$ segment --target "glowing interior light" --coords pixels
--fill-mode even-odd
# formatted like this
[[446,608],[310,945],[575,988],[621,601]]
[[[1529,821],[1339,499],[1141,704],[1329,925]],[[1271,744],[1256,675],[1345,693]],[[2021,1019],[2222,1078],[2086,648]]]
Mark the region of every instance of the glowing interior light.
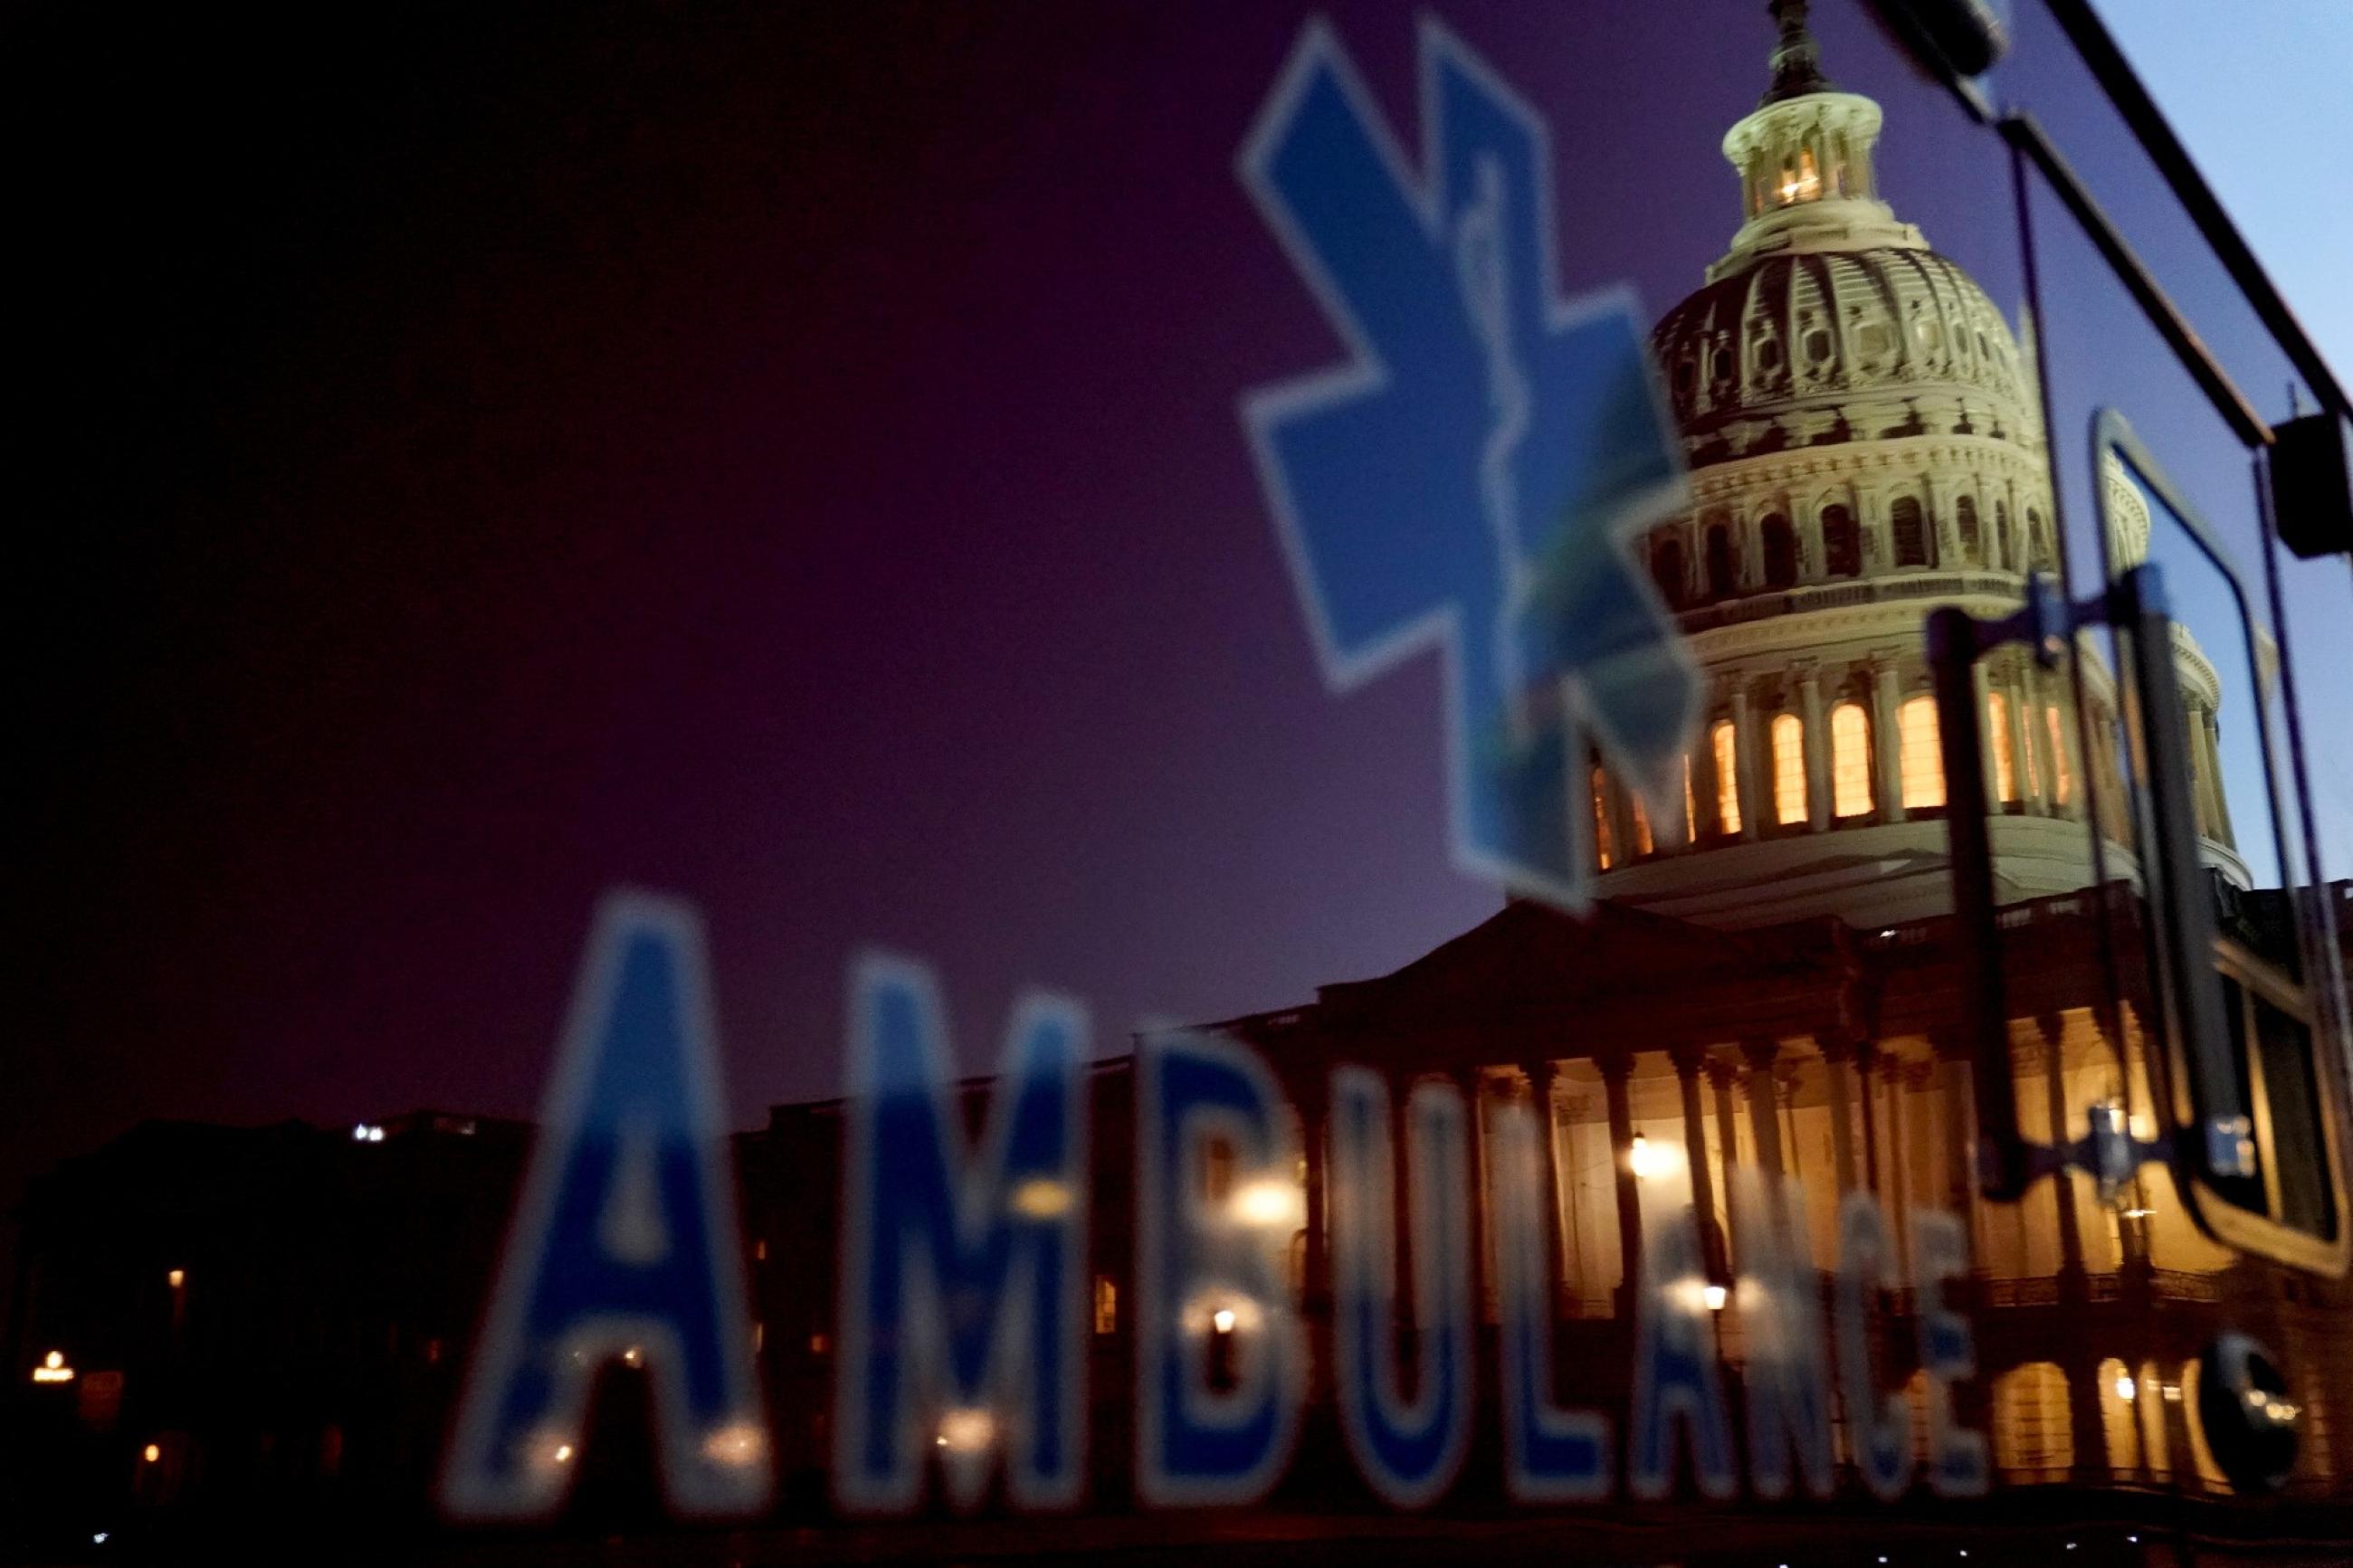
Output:
[[1295,1227],[1299,1221],[1301,1200],[1297,1189],[1290,1184],[1270,1178],[1246,1183],[1236,1191],[1231,1201],[1233,1215],[1243,1224],[1257,1227]]
[[1230,1308],[1219,1308],[1212,1314],[1211,1322],[1216,1332],[1222,1334],[1233,1332],[1237,1321],[1235,1312]]
[[558,1465],[569,1463],[574,1455],[573,1446],[568,1443],[559,1443],[553,1451],[553,1458]]
[[52,1350],[44,1356],[42,1363],[32,1370],[32,1381],[38,1384],[60,1384],[72,1381],[76,1374],[74,1369],[67,1364],[62,1351]]
[[2130,1402],[2135,1399],[2137,1393],[2137,1385],[2134,1379],[2128,1375],[2120,1375],[2116,1378],[2113,1387],[2116,1396],[2120,1401]]
[[985,1450],[992,1445],[996,1435],[994,1419],[987,1410],[967,1407],[949,1410],[942,1417],[936,1440],[938,1446],[953,1452],[972,1453]]
[[623,1351],[621,1358],[626,1364],[633,1368],[642,1366],[644,1358],[642,1348],[636,1345],[630,1345]]
[[1704,1297],[1706,1307],[1710,1311],[1721,1311],[1726,1305],[1728,1295],[1726,1287],[1719,1283],[1710,1283],[1704,1287]]
[[171,1289],[177,1289],[184,1286],[185,1279],[185,1271],[180,1268],[173,1268],[167,1272],[167,1280]]
[[2168,1384],[2161,1385],[2161,1396],[2168,1403],[2180,1403],[2182,1396],[2181,1387],[2177,1384]]
[[1025,1217],[1041,1219],[1054,1218],[1070,1211],[1072,1196],[1066,1184],[1046,1177],[1033,1177],[1019,1184],[1010,1194],[1009,1205],[1014,1212]]
[[1644,1135],[1638,1132],[1634,1136],[1629,1150],[1629,1166],[1638,1179],[1664,1174],[1672,1166],[1673,1159],[1672,1151],[1655,1148]]
[[716,1428],[706,1438],[702,1446],[703,1454],[713,1462],[732,1467],[744,1467],[757,1462],[765,1452],[765,1434],[754,1422],[735,1422]]
[[159,1445],[152,1442],[145,1446],[142,1451],[142,1458],[145,1462],[152,1464],[159,1462],[162,1456],[162,1451]]

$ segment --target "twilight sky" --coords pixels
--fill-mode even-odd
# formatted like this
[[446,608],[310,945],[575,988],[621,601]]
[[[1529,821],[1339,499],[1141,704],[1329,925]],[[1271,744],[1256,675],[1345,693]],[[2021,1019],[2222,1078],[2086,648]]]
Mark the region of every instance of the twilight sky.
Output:
[[[1308,9],[1282,4],[1148,8],[749,6],[554,23],[392,14],[261,21],[195,12],[126,25],[61,6],[18,20],[20,57],[53,62],[28,88],[34,385],[33,776],[14,1093],[0,1101],[0,1189],[149,1115],[345,1122],[422,1105],[521,1115],[533,1107],[596,893],[624,881],[683,895],[705,913],[736,1115],[836,1089],[842,967],[856,946],[883,942],[939,963],[967,1065],[986,1062],[1012,990],[1049,984],[1089,1003],[1106,1055],[1141,1016],[1209,1017],[1307,999],[1317,984],[1392,969],[1497,907],[1446,863],[1434,661],[1338,700],[1323,692],[1240,437],[1235,399],[1251,386],[1328,366],[1340,349],[1233,178],[1233,156]],[[1653,318],[1697,282],[1738,216],[1717,139],[1765,84],[1763,5],[1610,7],[1607,32],[1574,8],[1447,2],[1438,11],[1553,119],[1565,291],[1630,281]],[[2021,293],[2006,164],[1848,5],[1818,18],[1830,74],[1886,105],[1882,190],[2012,312]],[[2062,388],[2071,434],[2109,379],[2159,403],[2182,398],[2113,298],[2049,338],[2094,367]],[[1358,4],[1339,23],[1407,146],[1415,146],[1411,6]],[[2244,492],[2244,466],[2186,403],[2148,419],[2223,512]]]

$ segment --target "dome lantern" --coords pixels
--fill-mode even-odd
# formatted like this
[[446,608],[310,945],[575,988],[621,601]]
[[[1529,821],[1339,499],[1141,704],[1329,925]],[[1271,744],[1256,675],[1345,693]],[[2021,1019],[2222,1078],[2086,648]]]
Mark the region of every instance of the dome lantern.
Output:
[[1742,178],[1744,223],[1727,254],[1709,269],[1710,279],[1727,275],[1764,255],[1879,246],[1925,248],[1923,237],[1876,198],[1871,155],[1883,124],[1879,105],[1868,97],[1837,90],[1820,70],[1817,47],[1808,28],[1806,0],[1774,0],[1770,7],[1779,32],[1771,58],[1772,79],[1757,110],[1730,127],[1722,143],[1724,154]]

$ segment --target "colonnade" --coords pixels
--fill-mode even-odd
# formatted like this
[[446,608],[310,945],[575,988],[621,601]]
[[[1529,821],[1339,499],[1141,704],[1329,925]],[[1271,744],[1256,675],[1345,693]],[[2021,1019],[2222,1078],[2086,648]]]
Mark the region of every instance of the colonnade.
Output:
[[[1597,762],[1586,783],[1597,792],[1591,804],[1606,870],[1650,856],[1715,843],[1756,840],[1841,826],[1902,823],[1919,810],[1942,807],[1946,795],[1926,669],[1915,655],[1890,647],[1847,658],[1803,657],[1776,664],[1754,663],[1712,672],[1699,742],[1685,757],[1685,805],[1666,822],[1653,821],[1624,784]],[[1984,715],[1987,796],[2010,814],[2073,817],[2081,813],[2084,791],[2073,704],[2063,679],[2017,650],[2002,650],[1980,661],[1974,671],[1978,711]],[[1803,816],[1786,822],[1772,737],[1775,721],[1787,715],[1798,721],[1802,751]],[[1849,756],[1834,739],[1832,721],[1849,704],[1862,710],[1864,728],[1855,753]],[[1840,774],[1867,779],[1867,801],[1840,800]],[[2212,724],[2192,714],[2192,744],[2213,748]],[[1720,762],[1728,752],[1734,775],[1726,781]]]

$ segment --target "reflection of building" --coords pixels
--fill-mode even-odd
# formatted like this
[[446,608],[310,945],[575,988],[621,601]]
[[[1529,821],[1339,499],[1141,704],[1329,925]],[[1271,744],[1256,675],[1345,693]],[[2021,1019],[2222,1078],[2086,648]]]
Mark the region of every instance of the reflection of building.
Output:
[[[2055,566],[2043,439],[2029,363],[1982,292],[1874,197],[1869,161],[1879,109],[1821,80],[1798,5],[1786,5],[1771,91],[1725,142],[1744,183],[1747,219],[1703,289],[1668,313],[1654,338],[1696,470],[1694,511],[1652,531],[1644,547],[1710,680],[1710,713],[1677,819],[1661,823],[1598,769],[1593,780],[1601,900],[1586,921],[1524,901],[1388,976],[1322,987],[1312,1004],[1213,1026],[1264,1054],[1303,1116],[1305,1150],[1293,1278],[1320,1366],[1329,1367],[1328,1074],[1336,1062],[1379,1069],[1399,1105],[1416,1079],[1450,1079],[1476,1105],[1473,1170],[1487,1183],[1492,1108],[1514,1101],[1539,1113],[1567,1394],[1624,1416],[1644,1214],[1689,1205],[1718,1283],[1739,1259],[1727,1186],[1743,1168],[1799,1179],[1818,1268],[1831,1266],[1841,1197],[1874,1194],[1902,1237],[1919,1207],[1955,1212],[1969,1235],[1981,1376],[1963,1399],[2006,1481],[2221,1486],[2195,1426],[2199,1354],[2224,1325],[2258,1334],[2297,1368],[2308,1421],[2300,1484],[2339,1488],[2353,1462],[2329,1425],[2353,1392],[2353,1360],[2334,1349],[2346,1292],[2232,1254],[2205,1238],[2158,1164],[2104,1203],[2085,1175],[2046,1176],[2015,1204],[1981,1201],[1972,1168],[1975,1081],[1996,1070],[2014,1079],[2024,1136],[2042,1146],[2084,1140],[2094,1107],[2121,1106],[2138,1137],[2157,1135],[2137,903],[2119,883],[2094,889],[2072,704],[2023,657],[1987,661],[1982,697],[2010,1017],[2009,1060],[1988,1064],[1965,1037],[1948,898],[1943,784],[1920,626],[1939,601],[1997,616],[2019,605],[2025,571]],[[783,1410],[811,1412],[779,1435],[787,1459],[819,1467],[833,1344],[831,1205],[805,1201],[838,1163],[839,1106],[779,1107],[764,1147],[790,1166],[748,1183],[751,1221],[780,1239],[755,1274]],[[1095,1438],[1101,1476],[1124,1472],[1130,1436],[1130,1079],[1121,1061],[1094,1078]],[[2104,663],[2086,661],[2099,798],[2118,800],[2115,688]],[[2211,668],[2185,637],[2175,646],[2193,720],[2210,720],[2220,700]],[[2260,893],[2237,901],[2233,941],[2263,952],[2284,906]],[[2228,851],[2210,721],[2199,766],[2209,852]],[[1319,1380],[1301,1468],[1336,1459],[1328,1382]],[[1723,1318],[1722,1344],[1736,1399],[1748,1351],[1736,1309]],[[2306,1153],[2284,1134],[2261,1151],[2265,1169],[2284,1174]],[[2113,874],[2130,871],[2123,824],[2104,822]],[[1890,1344],[1909,1345],[1908,1302],[1896,1300]],[[1887,1371],[1900,1384],[1915,1364],[1898,1348]]]
[[[2051,563],[2050,504],[2029,363],[1982,292],[1876,199],[1869,161],[1880,110],[1824,84],[1792,5],[1769,93],[1725,140],[1745,187],[1746,221],[1704,289],[1666,315],[1655,340],[1696,470],[1696,508],[1645,542],[1712,685],[1682,820],[1656,824],[1607,778],[1596,795],[1605,900],[1585,921],[1522,902],[1390,975],[1323,987],[1311,1004],[1219,1025],[1267,1057],[1306,1123],[1293,1283],[1321,1367],[1331,1363],[1324,1130],[1333,1064],[1456,1082],[1481,1107],[1515,1100],[1540,1113],[1566,1396],[1624,1415],[1634,1332],[1629,1297],[1647,1207],[1689,1205],[1719,1281],[1739,1257],[1726,1188],[1743,1168],[1799,1178],[1818,1264],[1828,1266],[1841,1196],[1876,1194],[1902,1239],[1915,1208],[1950,1208],[1967,1224],[1977,1276],[1960,1293],[1974,1316],[1983,1376],[1964,1393],[1963,1420],[1987,1429],[2005,1480],[2217,1484],[2193,1428],[2197,1354],[2223,1323],[2263,1336],[2303,1383],[2306,1486],[2341,1486],[2353,1445],[2330,1431],[2353,1387],[2339,1336],[2348,1293],[2232,1255],[2203,1239],[2158,1166],[2104,1205],[2084,1177],[2042,1180],[2017,1205],[1978,1202],[1969,1164],[1973,1080],[2006,1066],[2038,1142],[2083,1139],[2093,1106],[2122,1100],[2141,1136],[2154,1134],[2147,1043],[2137,1010],[2101,989],[2103,942],[2137,953],[2131,910],[2086,890],[2079,773],[2062,694],[2023,660],[1989,666],[1984,693],[2013,1012],[2008,1064],[1979,1061],[1964,1037],[1945,903],[1943,793],[1917,629],[1931,603],[2007,611],[2028,567]],[[417,1517],[522,1158],[520,1130],[424,1117],[352,1143],[305,1130],[145,1129],[50,1179],[28,1205],[9,1395],[84,1518],[130,1507],[334,1505]],[[839,1336],[834,1316],[840,1163],[839,1105],[785,1106],[736,1143],[756,1341],[791,1507],[820,1496]],[[1133,1436],[1132,1078],[1121,1060],[1093,1070],[1091,1281],[1095,1496],[1122,1502]],[[586,1444],[583,1498],[596,1503],[643,1429],[643,1378],[617,1366],[609,1375],[640,1402]],[[2205,837],[2228,849],[2211,724],[2220,684],[2185,644],[2185,688],[2206,740]],[[1340,1472],[1327,1373],[1317,1377],[1297,1477],[1324,1493]],[[1735,1309],[1721,1339],[1736,1401],[1748,1349]],[[53,1347],[79,1384],[26,1381]],[[1902,1331],[1887,1334],[1893,1383],[1911,1372]],[[2255,894],[2229,936],[2277,917]],[[2112,723],[2094,679],[2095,735]]]
[[[1994,617],[2016,608],[2028,570],[2056,570],[2043,428],[2031,361],[1978,285],[1879,199],[1872,161],[1882,113],[1870,99],[1834,89],[1820,73],[1799,10],[1791,11],[1764,101],[1726,133],[1723,148],[1741,177],[1744,223],[1700,289],[1665,313],[1653,340],[1694,470],[1694,510],[1647,535],[1648,563],[1708,679],[1706,723],[1687,765],[1684,805],[1662,823],[1597,766],[1593,805],[1608,898],[1732,928],[1831,911],[1869,926],[1937,911],[1947,903],[1936,723],[1923,654],[1923,617],[1939,601]],[[2058,681],[2014,651],[1991,658],[1983,675],[1991,797],[2006,806],[1993,828],[1998,877],[2016,898],[2071,890],[2088,882],[2073,716]]]
[[[2184,708],[2183,720],[2191,772],[2189,797],[2201,853],[2206,861],[2242,889],[2253,883],[2241,854],[2224,788],[2221,717],[2224,699],[2221,677],[2189,626],[2177,621],[2172,629],[2173,660]],[[2112,570],[2119,572],[2150,559],[2152,541],[2151,501],[2112,452],[2104,458],[2101,479],[2105,551]],[[2087,646],[2087,668],[2105,679],[2105,666]],[[2252,714],[2236,716],[2236,722],[2253,726],[2255,718]]]

